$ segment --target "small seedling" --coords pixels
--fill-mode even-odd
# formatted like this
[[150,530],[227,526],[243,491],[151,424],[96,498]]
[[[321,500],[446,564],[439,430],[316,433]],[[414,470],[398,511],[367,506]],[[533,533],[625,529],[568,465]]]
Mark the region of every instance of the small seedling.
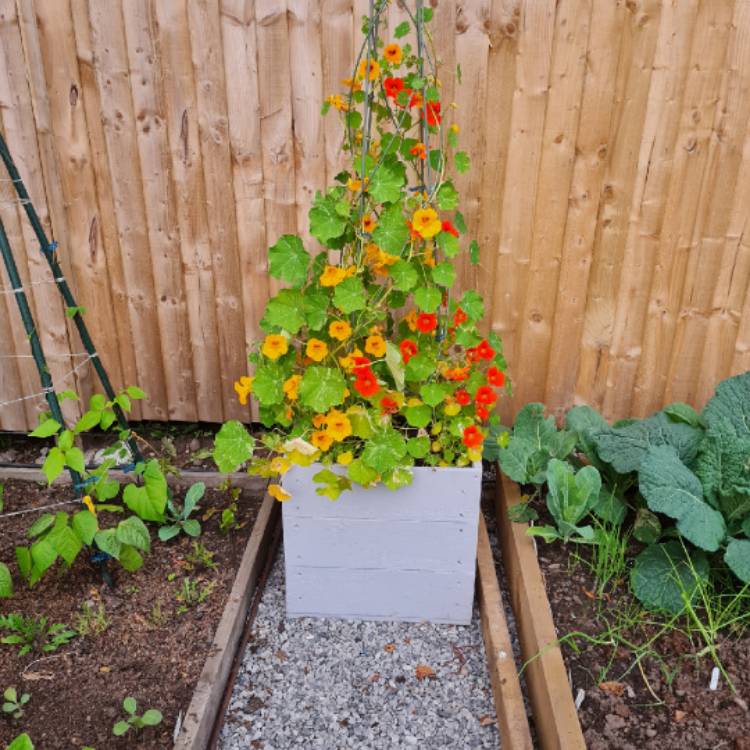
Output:
[[6,750],[34,750],[34,746],[28,734],[25,732],[19,735],[8,745]]
[[214,570],[218,567],[216,562],[213,560],[215,553],[210,550],[203,544],[199,542],[193,542],[192,547],[192,551],[186,557],[186,561],[189,565],[187,568],[191,570],[194,568],[201,568]]
[[198,537],[201,533],[201,527],[198,520],[189,518],[191,514],[198,509],[197,504],[205,492],[205,484],[200,482],[191,486],[187,492],[182,509],[178,510],[172,500],[168,499],[167,506],[169,518],[168,523],[160,528],[158,533],[161,541],[168,541],[183,532],[192,537]]
[[184,614],[189,609],[202,603],[210,596],[216,586],[216,582],[212,581],[203,586],[198,585],[200,581],[185,577],[179,590],[176,595],[176,600],[181,603],[177,608],[177,614]]
[[29,693],[24,693],[19,697],[15,687],[7,687],[3,694],[4,701],[2,705],[2,712],[9,714],[15,719],[20,718],[23,714],[23,706],[29,701],[30,697]]
[[128,696],[123,701],[122,707],[128,715],[127,718],[121,720],[116,723],[113,728],[113,734],[118,737],[126,734],[131,729],[139,730],[149,726],[155,726],[161,723],[163,718],[161,712],[155,709],[148,709],[141,715],[137,715],[137,702],[132,696]]
[[0,638],[0,643],[19,646],[18,656],[22,656],[34,650],[50,653],[65,645],[76,636],[76,632],[63,623],[56,623],[47,628],[47,617],[29,617],[16,613],[12,613],[8,615],[0,615],[0,630],[10,631],[11,634]]
[[148,617],[150,623],[155,627],[162,627],[168,620],[167,616],[163,612],[161,601],[157,601],[153,606]]
[[90,636],[99,636],[107,630],[110,624],[110,621],[106,614],[104,606],[101,602],[96,607],[85,601],[81,606],[81,611],[78,615],[76,620],[75,629],[79,635],[83,637]]

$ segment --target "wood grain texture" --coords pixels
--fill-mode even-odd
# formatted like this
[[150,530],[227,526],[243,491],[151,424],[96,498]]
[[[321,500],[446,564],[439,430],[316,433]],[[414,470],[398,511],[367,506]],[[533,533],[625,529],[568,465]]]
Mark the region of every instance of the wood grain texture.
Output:
[[544,750],[582,750],[586,747],[561,653],[541,571],[537,559],[533,538],[526,534],[527,524],[510,522],[507,509],[521,500],[518,486],[502,475],[502,480],[497,484],[496,509],[502,555],[508,583],[509,593],[518,628],[522,654],[526,667],[524,671],[540,746]]
[[[470,235],[481,244],[480,264],[458,261],[458,291],[472,287],[486,296],[485,326],[503,337],[516,395],[498,407],[505,422],[523,401],[543,399],[558,417],[574,403],[591,403],[612,418],[647,414],[674,398],[701,407],[719,380],[750,367],[750,263],[746,214],[750,189],[750,4],[745,0],[432,0],[431,33],[439,60],[445,122],[460,125],[459,147],[471,156],[471,172],[454,176]],[[231,383],[247,372],[246,350],[258,334],[266,299],[280,285],[268,277],[267,250],[283,233],[300,233],[311,254],[319,248],[309,235],[307,215],[312,198],[346,165],[341,120],[334,111],[321,120],[320,102],[343,89],[359,48],[367,0],[112,0],[0,0],[0,120],[44,223],[61,245],[63,268],[90,316],[92,332],[116,386],[137,382],[150,395],[135,417],[213,421],[255,414],[237,404]],[[30,296],[55,376],[69,372],[78,345],[53,287],[38,283]],[[44,280],[47,268],[22,213],[0,202],[0,214],[17,251],[25,283]],[[28,361],[0,358],[0,402],[35,391],[36,376]],[[0,429],[30,427],[36,415],[34,402],[4,407]],[[3,298],[0,325],[9,330],[10,354],[26,352],[14,307]],[[400,0],[387,7],[387,36],[406,15]],[[85,393],[94,387],[90,371],[71,382]],[[453,80],[459,65],[464,83]]]

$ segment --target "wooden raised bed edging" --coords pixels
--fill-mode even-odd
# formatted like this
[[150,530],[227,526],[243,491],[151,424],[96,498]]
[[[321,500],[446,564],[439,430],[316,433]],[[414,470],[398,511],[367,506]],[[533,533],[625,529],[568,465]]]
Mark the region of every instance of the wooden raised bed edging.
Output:
[[500,543],[512,607],[515,614],[523,660],[528,664],[524,671],[541,750],[585,750],[586,747],[563,660],[533,540],[526,532],[528,524],[511,522],[508,517],[508,508],[521,501],[518,486],[502,474],[498,466],[496,511]]

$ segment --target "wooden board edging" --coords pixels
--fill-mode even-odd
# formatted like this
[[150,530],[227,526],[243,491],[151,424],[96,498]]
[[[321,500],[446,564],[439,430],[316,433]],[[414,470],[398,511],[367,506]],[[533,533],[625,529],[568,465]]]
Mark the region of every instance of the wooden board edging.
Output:
[[532,537],[527,535],[527,524],[511,522],[508,517],[508,508],[521,501],[518,486],[503,475],[498,466],[499,479],[496,500],[496,510],[501,549],[512,607],[515,615],[523,659],[527,665],[524,671],[540,746],[544,750],[585,750],[586,746],[563,660],[542,575]]
[[279,503],[266,493],[244,553],[231,592],[220,621],[214,634],[212,644],[175,743],[174,750],[206,750],[223,696],[243,629],[249,605],[256,588],[256,583],[265,563],[275,526],[279,523]]
[[480,514],[477,554],[477,589],[488,670],[490,675],[499,731],[501,740],[500,747],[506,750],[532,750],[533,744],[516,664],[514,659],[510,635],[504,611],[496,570],[484,517]]

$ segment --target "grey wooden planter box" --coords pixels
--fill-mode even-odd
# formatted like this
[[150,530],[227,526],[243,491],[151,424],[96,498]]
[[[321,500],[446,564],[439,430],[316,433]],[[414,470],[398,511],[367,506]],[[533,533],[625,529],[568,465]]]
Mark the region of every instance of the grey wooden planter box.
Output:
[[[287,617],[308,616],[371,620],[422,621],[468,624],[472,614],[482,470],[480,462],[469,467],[415,468],[413,485],[393,491],[381,486],[367,490],[357,487],[333,501],[316,493],[312,476],[324,467],[317,464],[307,467],[294,466],[284,477],[283,485],[293,498],[283,504],[283,518]],[[344,473],[344,467],[332,467],[333,471]]]

